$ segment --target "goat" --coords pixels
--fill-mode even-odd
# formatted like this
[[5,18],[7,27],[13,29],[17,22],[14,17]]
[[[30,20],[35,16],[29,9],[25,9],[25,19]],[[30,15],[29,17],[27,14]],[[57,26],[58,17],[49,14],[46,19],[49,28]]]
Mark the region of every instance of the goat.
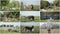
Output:
[[32,21],[34,21],[34,16],[28,16],[28,20],[29,19]]
[[27,26],[23,28],[26,30],[24,31],[27,31],[32,32],[34,27],[34,26],[31,27]]

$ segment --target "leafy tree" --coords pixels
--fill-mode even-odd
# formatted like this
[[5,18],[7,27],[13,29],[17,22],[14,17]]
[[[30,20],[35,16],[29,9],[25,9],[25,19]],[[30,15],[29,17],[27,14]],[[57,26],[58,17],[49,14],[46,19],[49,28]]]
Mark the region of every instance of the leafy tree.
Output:
[[18,12],[4,12],[4,15],[8,16],[6,17],[15,18],[19,18],[19,14],[21,13]]
[[1,0],[0,3],[0,10],[6,10],[7,6],[8,5],[10,0]]
[[19,17],[19,12],[10,12],[10,16],[8,17],[17,18]]
[[50,4],[48,1],[41,1],[41,9],[48,7]]
[[60,4],[60,1],[56,1],[54,2],[55,6],[60,6],[59,2]]
[[12,1],[12,2],[8,4],[8,6],[12,11],[12,8],[15,8],[16,10],[20,10],[20,5],[19,1]]
[[9,2],[9,0],[1,0],[1,4],[2,6],[6,6]]

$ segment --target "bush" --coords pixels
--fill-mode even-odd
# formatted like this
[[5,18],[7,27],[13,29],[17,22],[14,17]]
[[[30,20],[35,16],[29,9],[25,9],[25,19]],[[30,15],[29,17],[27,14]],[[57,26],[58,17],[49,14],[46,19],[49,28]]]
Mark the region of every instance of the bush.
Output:
[[12,32],[20,32],[17,30],[12,30]]
[[8,29],[8,32],[11,32],[12,29]]

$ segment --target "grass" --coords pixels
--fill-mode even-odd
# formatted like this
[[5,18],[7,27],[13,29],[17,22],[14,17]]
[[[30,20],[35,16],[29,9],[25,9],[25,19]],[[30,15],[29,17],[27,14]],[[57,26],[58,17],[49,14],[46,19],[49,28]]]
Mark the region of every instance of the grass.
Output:
[[0,34],[19,34],[21,33],[11,32],[0,32]]
[[39,11],[39,7],[41,6],[38,5],[33,5],[33,9],[32,10],[30,5],[28,8],[24,8],[24,7],[20,9],[23,11]]
[[34,31],[30,32],[24,30],[24,27],[26,26],[21,26],[21,33],[39,33],[39,26],[34,26]]
[[7,22],[18,22],[19,20],[19,18],[11,18],[3,17],[1,21],[1,18],[0,21]]
[[20,33],[0,33],[3,34],[22,34]]
[[[31,22],[31,20],[22,16],[21,17],[21,22]],[[34,16],[34,22],[39,22],[39,16]]]
[[8,32],[10,31],[0,29],[0,34],[20,34],[20,32],[14,32],[12,31]]
[[23,34],[40,34],[38,33],[20,33]]
[[[40,16],[33,16],[35,17],[34,22],[47,22],[47,20],[42,20],[38,17]],[[24,19],[22,15],[21,18],[21,20],[19,21],[24,22],[31,22],[29,19],[25,18]],[[51,22],[60,22],[59,20],[54,20]]]
[[[60,33],[60,30],[59,32],[60,29],[55,29],[51,29],[51,33]],[[47,29],[40,29],[40,33],[48,33]]]
[[[47,22],[47,20],[40,20],[40,22]],[[59,20],[54,20],[51,22],[60,22]]]

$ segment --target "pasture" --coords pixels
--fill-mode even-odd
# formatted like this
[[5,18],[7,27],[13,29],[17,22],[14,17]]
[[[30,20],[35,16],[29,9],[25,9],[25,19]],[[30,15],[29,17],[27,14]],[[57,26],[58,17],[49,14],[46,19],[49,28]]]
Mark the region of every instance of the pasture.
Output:
[[[6,29],[3,28],[1,29],[0,30],[0,34],[20,34],[20,29],[19,31],[15,29],[15,31],[11,29],[5,28]],[[0,28],[1,28],[1,27],[0,26]]]
[[0,33],[3,34],[22,34],[20,33]]
[[12,32],[2,31],[1,29],[0,34],[21,34],[18,32]]
[[[26,18],[23,16],[21,16],[21,20],[19,21],[24,22],[31,22],[31,20],[27,18]],[[39,16],[34,16],[34,22],[39,22]]]
[[40,0],[34,0],[32,1],[28,0],[25,0],[21,1],[21,10],[24,11],[39,11],[40,5]]
[[[40,22],[47,22],[47,20],[40,20]],[[60,22],[59,20],[54,20],[51,22]]]
[[23,34],[40,34],[38,33],[20,33]]
[[31,6],[21,9],[23,8],[20,9],[23,11],[39,11],[39,5],[33,5],[33,9],[31,9]]
[[21,33],[39,33],[39,26],[34,26],[33,30],[34,29],[32,32],[24,31],[24,27],[26,26],[21,26]]
[[[51,29],[51,33],[60,33],[60,30],[59,32],[60,29],[55,29]],[[40,29],[40,33],[48,33],[47,29]]]
[[[39,16],[33,16],[35,17],[34,22],[47,22],[47,20],[41,20]],[[24,22],[31,22],[31,21],[23,16],[19,17],[22,19],[19,21]],[[60,22],[59,20],[54,20],[51,22]]]

